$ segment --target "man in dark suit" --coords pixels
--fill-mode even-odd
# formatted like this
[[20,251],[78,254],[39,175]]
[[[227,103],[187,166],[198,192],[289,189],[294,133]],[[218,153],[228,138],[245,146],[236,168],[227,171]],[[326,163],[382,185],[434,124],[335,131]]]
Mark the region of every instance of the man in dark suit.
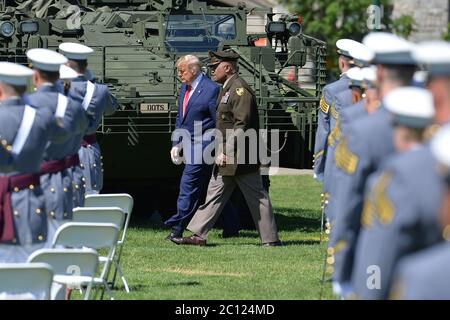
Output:
[[[212,165],[203,161],[203,150],[209,145],[211,140],[204,137],[206,131],[215,128],[216,102],[220,90],[218,86],[201,72],[201,67],[198,57],[191,55],[187,55],[180,58],[176,65],[178,74],[183,82],[178,102],[178,112],[176,122],[176,128],[179,134],[183,129],[183,140],[174,135],[172,136],[173,146],[170,153],[172,160],[175,164],[181,164],[184,158],[185,166],[181,180],[179,196],[177,202],[177,213],[164,223],[172,228],[171,232],[166,239],[170,240],[175,237],[181,237],[184,229],[199,206],[202,202],[212,170]],[[196,132],[202,136],[195,136]],[[181,158],[181,150],[183,154]]]
[[[211,178],[205,203],[197,211],[188,225],[187,229],[193,232],[192,236],[183,238],[178,237],[171,240],[178,244],[205,245],[207,236],[225,206],[233,191],[237,187],[241,190],[247,203],[260,236],[263,245],[281,245],[279,239],[272,208],[268,194],[263,187],[261,178],[259,161],[255,161],[254,148],[249,147],[258,145],[257,141],[248,142],[239,143],[243,135],[254,132],[257,140],[259,128],[258,109],[254,92],[244,80],[239,77],[237,70],[237,62],[239,55],[233,51],[229,50],[212,53],[211,67],[213,68],[213,80],[224,85],[217,101],[216,128],[222,137],[226,137],[226,141],[218,141],[219,149],[217,153],[216,162],[218,169]],[[231,133],[231,138],[227,135]]]

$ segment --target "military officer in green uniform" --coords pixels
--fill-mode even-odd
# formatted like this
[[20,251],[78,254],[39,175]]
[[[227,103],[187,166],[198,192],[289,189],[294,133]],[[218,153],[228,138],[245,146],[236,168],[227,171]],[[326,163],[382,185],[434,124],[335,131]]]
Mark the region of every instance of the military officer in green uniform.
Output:
[[236,186],[241,190],[247,203],[260,236],[262,244],[270,246],[281,244],[278,234],[271,203],[267,192],[262,185],[258,155],[254,156],[255,150],[250,149],[250,143],[238,143],[242,136],[254,130],[258,137],[259,119],[255,94],[249,86],[239,75],[237,71],[237,62],[239,55],[231,50],[211,52],[211,61],[210,65],[213,69],[213,80],[224,85],[217,100],[216,127],[217,131],[225,138],[223,143],[218,142],[218,150],[216,154],[216,165],[208,187],[208,191],[205,203],[199,208],[186,228],[194,233],[189,237],[171,239],[178,244],[205,245],[208,233],[212,228]]

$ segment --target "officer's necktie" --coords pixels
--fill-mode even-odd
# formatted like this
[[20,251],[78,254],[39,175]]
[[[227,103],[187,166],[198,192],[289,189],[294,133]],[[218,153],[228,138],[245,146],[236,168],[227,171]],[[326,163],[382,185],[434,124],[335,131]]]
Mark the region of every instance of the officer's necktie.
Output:
[[186,112],[186,108],[188,103],[191,90],[191,85],[187,85],[186,88],[185,94],[183,102],[183,117],[185,116]]

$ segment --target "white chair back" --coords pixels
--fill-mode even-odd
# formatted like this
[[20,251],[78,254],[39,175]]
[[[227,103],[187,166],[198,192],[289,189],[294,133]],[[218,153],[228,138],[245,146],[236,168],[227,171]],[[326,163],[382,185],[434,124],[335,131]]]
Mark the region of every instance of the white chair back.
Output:
[[133,209],[134,201],[131,195],[123,193],[124,194],[90,194],[85,196],[85,207],[117,207],[121,208],[126,215],[125,225],[119,230],[122,230],[122,234],[120,242],[123,244],[129,224],[131,218],[131,214]]
[[84,248],[86,249],[41,249],[32,253],[28,259],[28,262],[32,263],[37,262],[41,262],[49,264],[52,268],[55,275],[69,275],[93,277],[95,276],[98,264],[98,253],[92,249]]
[[125,218],[125,213],[121,208],[117,207],[106,207],[102,208],[88,207],[81,207],[73,209],[73,222],[78,222],[101,223],[111,223],[117,226],[119,230],[122,228]]
[[9,263],[7,264],[0,264],[0,299],[3,300],[22,300],[37,299],[48,300],[50,297],[50,292],[53,276],[53,272],[51,266],[45,263]]
[[113,248],[117,241],[118,233],[118,229],[116,225],[111,223],[93,223],[69,222],[62,225],[57,231],[53,240],[53,247],[60,245],[67,247],[78,248],[86,247],[94,249],[109,248]]

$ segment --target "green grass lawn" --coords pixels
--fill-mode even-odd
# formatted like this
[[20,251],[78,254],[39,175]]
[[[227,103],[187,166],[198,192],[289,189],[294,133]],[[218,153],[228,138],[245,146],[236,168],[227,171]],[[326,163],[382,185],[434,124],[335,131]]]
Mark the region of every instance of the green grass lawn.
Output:
[[[284,177],[279,176],[271,178],[270,196],[274,207],[281,240],[285,243],[284,247],[260,247],[257,231],[247,230],[241,231],[241,238],[221,239],[221,230],[214,230],[210,233],[207,247],[178,246],[164,239],[169,230],[158,221],[144,220],[145,215],[135,216],[128,234],[122,261],[122,266],[132,292],[127,294],[120,283],[114,293],[115,299],[177,299],[181,300],[202,299],[319,299],[321,290],[321,277],[326,244],[320,244],[320,185],[308,176],[294,176]],[[332,298],[330,285],[326,284],[322,294],[324,299]]]

